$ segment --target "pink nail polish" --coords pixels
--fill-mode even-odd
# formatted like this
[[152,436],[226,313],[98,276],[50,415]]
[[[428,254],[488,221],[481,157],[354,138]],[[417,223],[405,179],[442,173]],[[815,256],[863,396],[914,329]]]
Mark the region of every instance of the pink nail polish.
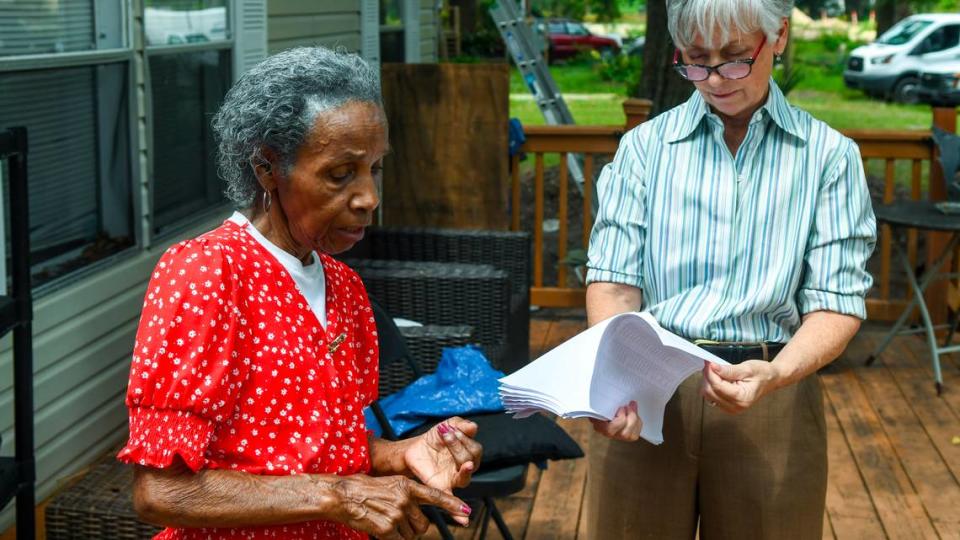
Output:
[[472,513],[472,509],[468,506],[465,504],[463,504],[460,509],[462,513],[468,516]]
[[437,429],[438,431],[441,435],[445,435],[449,432],[449,428],[447,427],[445,423],[441,423],[437,425]]

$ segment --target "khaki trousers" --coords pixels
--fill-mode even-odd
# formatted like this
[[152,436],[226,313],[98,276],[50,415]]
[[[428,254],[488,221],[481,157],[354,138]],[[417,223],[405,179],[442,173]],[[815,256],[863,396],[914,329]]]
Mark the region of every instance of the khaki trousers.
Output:
[[632,443],[613,441],[594,433],[590,442],[586,513],[588,538],[602,540],[645,538],[666,539],[693,539],[699,526],[700,539],[821,539],[827,477],[826,432],[820,383],[814,374],[799,383],[774,392],[743,413],[734,417],[707,405],[699,393],[700,373],[686,380],[666,406],[663,444],[656,446],[642,440]]

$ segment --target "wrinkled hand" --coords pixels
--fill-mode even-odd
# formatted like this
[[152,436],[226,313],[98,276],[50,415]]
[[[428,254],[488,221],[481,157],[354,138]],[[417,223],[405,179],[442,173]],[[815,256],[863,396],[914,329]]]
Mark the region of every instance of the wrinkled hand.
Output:
[[359,474],[342,477],[335,485],[334,492],[337,499],[335,506],[338,512],[333,519],[352,528],[372,535],[380,540],[413,539],[423,534],[428,530],[430,522],[420,509],[420,505],[432,505],[447,511],[459,523],[465,526],[469,524],[470,508],[463,501],[449,493],[423,485],[411,479],[401,476],[374,477]]
[[638,407],[636,401],[631,401],[630,403],[618,409],[614,418],[610,421],[604,421],[590,418],[590,420],[595,431],[611,439],[631,442],[639,439],[643,424],[638,414]]
[[483,447],[474,439],[479,427],[474,423],[458,417],[452,417],[434,427],[429,431],[412,440],[410,445],[404,453],[404,460],[409,470],[426,485],[449,492],[456,487],[463,487],[469,484],[473,473],[479,468]]
[[703,370],[703,381],[701,387],[701,394],[710,404],[730,414],[739,414],[750,408],[764,396],[780,387],[780,377],[774,365],[770,362],[758,360],[751,360],[735,365],[720,365],[707,362]]

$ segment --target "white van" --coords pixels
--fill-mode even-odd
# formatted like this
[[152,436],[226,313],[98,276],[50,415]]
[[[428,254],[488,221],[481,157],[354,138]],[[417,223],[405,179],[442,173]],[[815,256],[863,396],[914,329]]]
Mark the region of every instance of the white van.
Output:
[[902,20],[888,30],[873,43],[855,49],[851,52],[844,74],[844,81],[847,87],[860,89],[870,95],[908,103],[916,103],[919,73],[932,65],[960,60],[960,13],[915,14]]

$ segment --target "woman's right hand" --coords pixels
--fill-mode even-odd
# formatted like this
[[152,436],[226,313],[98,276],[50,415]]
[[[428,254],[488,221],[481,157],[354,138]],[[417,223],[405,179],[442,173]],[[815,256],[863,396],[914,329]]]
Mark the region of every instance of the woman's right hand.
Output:
[[446,511],[461,525],[468,526],[470,509],[463,501],[449,493],[424,485],[407,477],[399,476],[374,477],[358,474],[339,478],[334,486],[335,500],[335,520],[372,535],[380,540],[411,539],[420,536],[428,530],[430,522],[420,509],[420,505],[432,505]]
[[638,414],[638,407],[636,401],[631,401],[630,403],[618,409],[613,420],[609,421],[605,421],[594,419],[590,419],[595,431],[611,439],[632,442],[639,439],[643,423]]

